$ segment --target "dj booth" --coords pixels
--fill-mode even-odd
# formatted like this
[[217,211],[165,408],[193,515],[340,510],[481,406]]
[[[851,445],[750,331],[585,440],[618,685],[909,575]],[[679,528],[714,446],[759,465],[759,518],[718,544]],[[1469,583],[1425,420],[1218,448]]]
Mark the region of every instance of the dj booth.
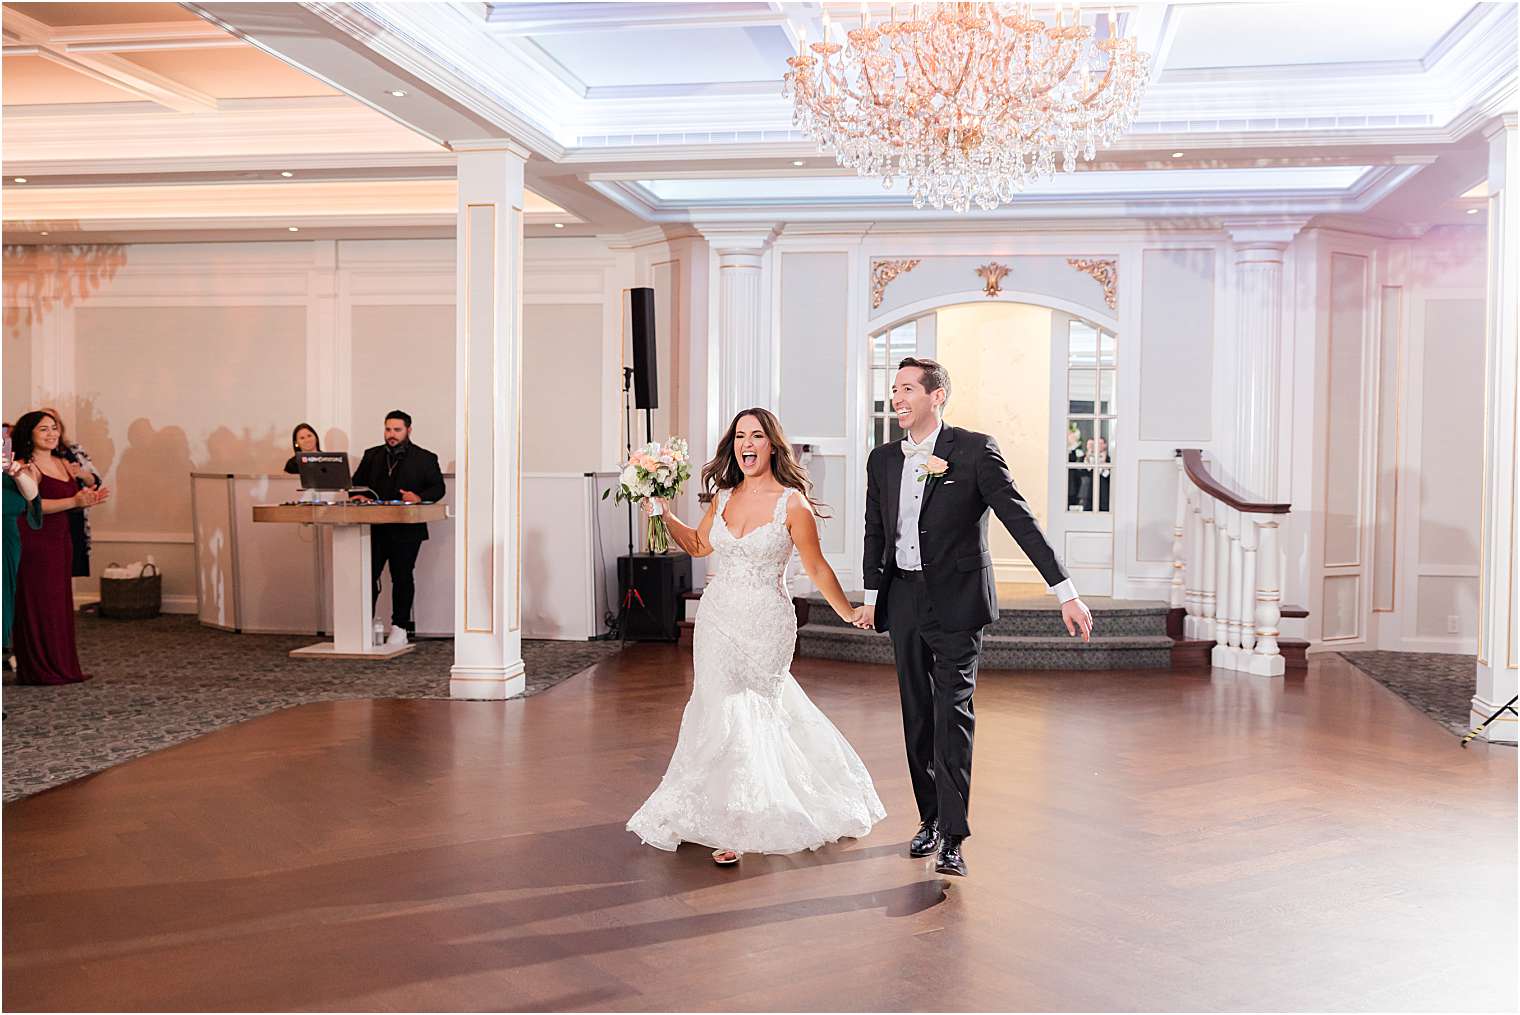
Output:
[[[333,525],[255,523],[255,507],[299,505],[303,496],[296,476],[211,473],[192,473],[191,484],[198,617],[203,624],[229,631],[329,636],[335,628],[332,598]],[[607,631],[606,616],[620,606],[616,559],[626,552],[626,509],[600,495],[617,481],[616,472],[584,474],[529,473],[524,476],[522,521],[523,637],[582,641]],[[418,637],[449,637],[454,633],[455,475],[445,472],[445,518],[428,521],[429,535],[416,561],[414,618]],[[386,577],[376,612],[389,627],[389,583]]]

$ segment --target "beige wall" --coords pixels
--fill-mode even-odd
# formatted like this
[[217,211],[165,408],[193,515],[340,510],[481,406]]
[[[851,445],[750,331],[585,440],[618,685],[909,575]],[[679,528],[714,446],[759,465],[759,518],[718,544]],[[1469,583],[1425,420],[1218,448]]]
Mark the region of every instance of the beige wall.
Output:
[[[937,313],[938,357],[951,374],[953,395],[945,418],[954,425],[990,434],[998,440],[1019,490],[1043,527],[1047,522],[1049,495],[1051,351],[1051,310],[1023,304],[970,304],[943,309]],[[1033,572],[1025,556],[1003,527],[992,523],[989,538],[995,561],[1013,562]]]
[[[188,612],[194,607],[189,472],[277,473],[288,456],[290,428],[303,419],[317,427],[326,448],[356,452],[381,441],[384,412],[398,407],[414,415],[416,442],[438,453],[446,472],[455,467],[455,280],[453,240],[130,245],[110,249],[110,271],[97,273],[76,305],[45,304],[33,322],[11,313],[4,331],[4,409],[8,418],[38,404],[54,404],[116,490],[116,499],[92,512],[96,566],[153,555],[164,566],[166,608]],[[524,268],[524,465],[528,470],[577,473],[614,467],[617,444],[617,305],[632,259],[593,239],[529,240]],[[7,306],[65,276],[83,276],[88,258],[59,264],[49,254],[5,257]],[[662,379],[669,375],[670,342],[662,342]],[[80,580],[75,591],[89,595],[96,582]]]

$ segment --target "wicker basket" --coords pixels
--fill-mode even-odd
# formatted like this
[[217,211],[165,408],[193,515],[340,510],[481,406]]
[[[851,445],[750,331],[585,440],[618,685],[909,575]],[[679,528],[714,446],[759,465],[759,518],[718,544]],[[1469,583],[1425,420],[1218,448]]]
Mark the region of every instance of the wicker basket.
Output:
[[155,564],[147,564],[140,578],[119,579],[101,577],[100,582],[100,612],[102,616],[117,619],[146,619],[157,617],[161,611],[162,593],[162,579]]

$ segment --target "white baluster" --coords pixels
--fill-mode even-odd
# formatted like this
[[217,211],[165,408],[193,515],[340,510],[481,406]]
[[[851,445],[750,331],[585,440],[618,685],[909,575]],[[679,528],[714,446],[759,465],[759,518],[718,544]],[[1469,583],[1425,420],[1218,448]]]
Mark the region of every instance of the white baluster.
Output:
[[1198,629],[1202,619],[1201,590],[1200,578],[1202,561],[1200,535],[1202,528],[1197,491],[1190,488],[1187,495],[1188,508],[1186,541],[1187,553],[1184,575],[1186,587],[1185,604],[1187,615],[1184,620],[1184,637],[1191,640],[1199,638]]
[[1216,611],[1218,603],[1216,558],[1217,554],[1216,525],[1220,506],[1211,496],[1201,500],[1202,508],[1202,525],[1200,538],[1202,552],[1199,557],[1202,562],[1200,599],[1202,608],[1202,620],[1199,626],[1197,636],[1199,640],[1211,640],[1215,639]]
[[1232,611],[1231,597],[1230,552],[1229,526],[1232,509],[1222,503],[1215,502],[1215,557],[1214,561],[1216,600],[1214,631],[1215,646],[1211,655],[1211,662],[1214,667],[1233,669],[1233,656],[1229,643],[1229,624]]
[[1247,609],[1247,599],[1244,579],[1242,530],[1246,516],[1238,510],[1232,510],[1229,529],[1230,549],[1230,624],[1228,634],[1228,644],[1231,650],[1231,669],[1241,669],[1241,648],[1243,641],[1242,635]]
[[1255,597],[1256,640],[1253,653],[1248,661],[1249,672],[1256,675],[1279,676],[1285,673],[1285,662],[1278,646],[1281,600],[1280,572],[1278,541],[1278,521],[1275,515],[1261,516],[1258,529],[1259,551],[1259,572]]
[[1188,483],[1181,456],[1175,457],[1177,479],[1172,550],[1172,569],[1170,605],[1173,609],[1185,607],[1184,558],[1184,541],[1187,510],[1187,496],[1186,491]]
[[1237,669],[1249,669],[1249,661],[1256,642],[1255,619],[1256,588],[1258,568],[1258,525],[1259,515],[1243,515],[1241,522],[1241,545],[1243,560],[1241,583],[1241,610],[1240,649]]

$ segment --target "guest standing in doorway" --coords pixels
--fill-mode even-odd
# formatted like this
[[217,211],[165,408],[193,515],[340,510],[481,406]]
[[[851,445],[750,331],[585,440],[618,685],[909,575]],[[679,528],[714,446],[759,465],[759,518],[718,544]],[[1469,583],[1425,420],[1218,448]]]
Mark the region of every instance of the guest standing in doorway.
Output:
[[[436,454],[411,443],[412,417],[402,410],[392,410],[385,419],[384,444],[367,449],[353,477],[354,487],[368,487],[376,496],[355,496],[358,501],[398,501],[410,504],[441,501],[447,493]],[[372,600],[378,602],[381,574],[389,564],[392,588],[392,643],[401,643],[401,630],[409,640],[416,632],[412,612],[415,591],[413,573],[421,545],[429,537],[426,523],[371,525],[372,576]]]
[[17,581],[13,639],[15,645],[18,684],[70,684],[88,679],[80,667],[76,647],[72,579],[74,553],[67,517],[69,511],[92,507],[109,499],[111,490],[104,485],[81,488],[63,459],[54,455],[64,431],[56,415],[45,410],[29,412],[18,420],[13,438],[15,458],[35,469],[43,522],[39,529],[18,523],[22,549]]

